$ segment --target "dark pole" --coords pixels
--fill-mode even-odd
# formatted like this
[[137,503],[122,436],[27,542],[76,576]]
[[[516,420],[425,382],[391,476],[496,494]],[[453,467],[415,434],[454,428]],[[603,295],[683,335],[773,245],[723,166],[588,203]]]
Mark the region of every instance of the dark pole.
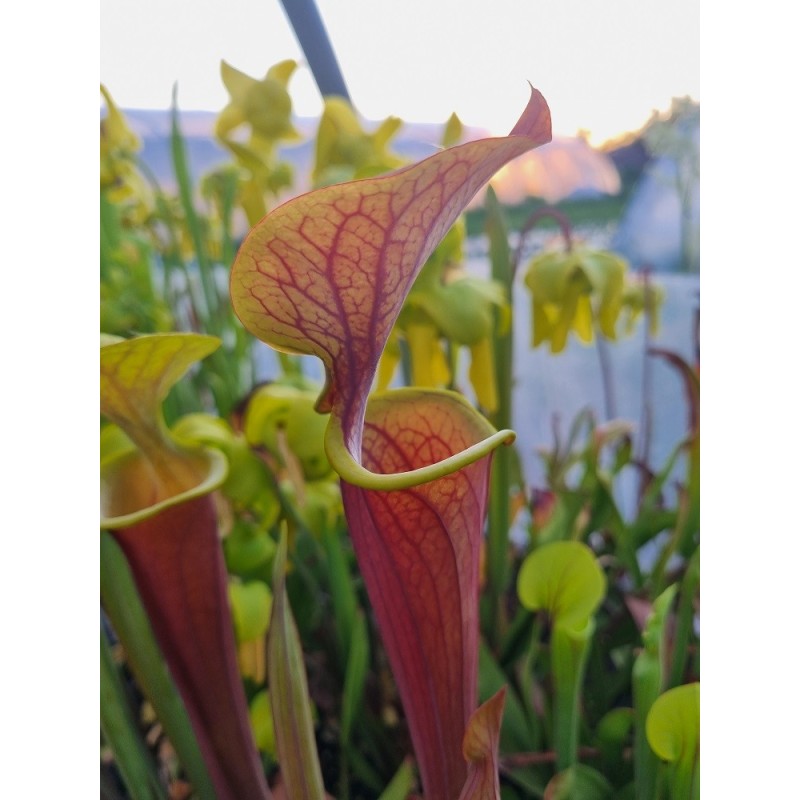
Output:
[[293,28],[322,96],[337,95],[351,102],[345,83],[326,30],[314,0],[281,0],[285,12]]

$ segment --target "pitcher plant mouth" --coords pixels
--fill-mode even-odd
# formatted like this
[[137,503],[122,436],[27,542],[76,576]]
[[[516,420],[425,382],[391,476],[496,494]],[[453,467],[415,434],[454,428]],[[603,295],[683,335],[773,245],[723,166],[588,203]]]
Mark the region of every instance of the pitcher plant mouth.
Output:
[[163,419],[162,404],[172,387],[196,361],[207,356],[219,347],[221,341],[215,337],[195,334],[170,333],[138,336],[127,340],[103,335],[100,350],[101,414],[118,429],[114,449],[104,458],[101,451],[101,528],[118,529],[135,524],[168,508],[211,492],[225,481],[228,469],[226,457],[219,451],[175,438]]
[[197,475],[197,483],[181,492],[165,494],[154,473],[151,462],[139,451],[124,452],[105,462],[101,468],[101,510],[100,527],[109,530],[126,528],[158,514],[164,510],[210,493],[221,486],[228,474],[228,464],[225,455],[218,450],[206,449],[186,454],[186,463]]
[[325,452],[334,470],[347,482],[363,489],[385,491],[408,489],[437,479],[453,473],[475,462],[488,455],[501,444],[510,445],[516,439],[516,433],[508,429],[495,431],[459,393],[443,390],[422,390],[409,387],[371,394],[369,401],[391,399],[407,402],[416,398],[437,398],[446,399],[455,404],[459,411],[485,423],[483,439],[455,454],[429,465],[401,472],[385,473],[376,473],[364,467],[361,462],[352,455],[346,443],[344,430],[340,419],[332,416],[325,431]]

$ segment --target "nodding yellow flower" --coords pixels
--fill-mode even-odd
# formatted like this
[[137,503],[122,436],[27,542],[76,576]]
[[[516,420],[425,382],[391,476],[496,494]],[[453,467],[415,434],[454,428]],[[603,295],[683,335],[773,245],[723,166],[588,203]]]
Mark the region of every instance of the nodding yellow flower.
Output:
[[442,346],[440,331],[430,318],[421,309],[409,308],[408,320],[404,326],[406,339],[408,343],[411,359],[411,381],[413,385],[426,388],[441,388],[450,384],[451,376],[446,354]]
[[[249,222],[252,226],[266,214],[265,194],[276,195],[292,183],[291,166],[277,160],[276,151],[279,141],[295,141],[301,137],[292,124],[292,105],[287,84],[297,66],[295,61],[287,60],[272,66],[262,80],[257,80],[234,68],[225,61],[221,61],[221,76],[230,96],[229,102],[217,118],[215,132],[218,139],[233,155],[241,171],[239,178],[238,201],[246,213]],[[244,141],[233,136],[241,126],[249,126],[249,137]]]
[[288,82],[297,67],[296,61],[286,60],[271,67],[263,79],[257,80],[236,69],[223,60],[221,64],[221,78],[230,96],[229,104],[221,111],[216,123],[216,135],[226,143],[232,131],[245,123],[251,127],[251,144],[258,149],[265,147],[273,148],[279,140],[289,140],[301,138],[291,122],[292,104],[288,89]]
[[581,249],[564,252],[548,252],[536,257],[530,262],[524,282],[532,294],[532,346],[536,347],[548,341],[553,354],[564,350],[570,330],[586,343],[593,341],[595,326],[607,339],[616,340],[616,324],[622,309],[627,261],[612,252]]
[[467,347],[470,351],[469,379],[481,408],[489,412],[496,411],[497,397],[492,340],[495,307],[501,309],[501,318],[508,318],[508,306],[503,289],[498,283],[470,277],[461,267],[465,234],[463,218],[454,225],[431,256],[414,284],[380,364],[378,388],[382,389],[388,386],[400,357],[397,340],[402,336],[408,345],[411,362],[411,382],[415,387],[444,388],[451,384],[453,374],[442,342],[448,341],[452,348]]
[[107,112],[100,124],[101,182],[101,188],[115,186],[119,177],[133,171],[132,159],[142,148],[141,142],[129,126],[126,119],[115,103],[106,87],[101,84],[100,90],[106,102]]
[[351,104],[343,98],[333,96],[326,98],[317,133],[315,163],[312,176],[314,185],[318,187],[350,180],[374,176],[401,166],[403,161],[389,150],[389,143],[402,125],[402,120],[393,116],[383,121],[374,132],[369,133],[364,130]]
[[150,191],[136,165],[136,156],[142,146],[140,139],[129,126],[127,120],[115,103],[106,87],[101,84],[100,90],[106,102],[107,112],[100,124],[100,184],[101,192],[106,192],[109,200],[114,203],[125,204],[125,214],[129,221],[140,224],[147,218],[152,204]]

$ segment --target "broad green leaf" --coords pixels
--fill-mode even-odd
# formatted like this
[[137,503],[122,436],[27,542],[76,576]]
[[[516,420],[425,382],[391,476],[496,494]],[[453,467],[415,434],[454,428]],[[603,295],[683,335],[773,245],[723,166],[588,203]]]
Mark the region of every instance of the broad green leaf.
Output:
[[355,618],[355,623],[352,629],[352,636],[350,644],[342,698],[341,725],[341,743],[343,747],[348,747],[351,736],[352,729],[359,712],[362,703],[365,683],[369,666],[369,659],[370,649],[365,618],[363,612],[359,611]]

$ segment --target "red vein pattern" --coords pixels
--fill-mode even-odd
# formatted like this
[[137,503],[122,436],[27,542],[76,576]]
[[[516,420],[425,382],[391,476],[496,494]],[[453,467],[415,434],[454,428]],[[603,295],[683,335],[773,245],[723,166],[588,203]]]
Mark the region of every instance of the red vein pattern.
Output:
[[[458,796],[467,774],[461,750],[462,737],[476,703],[479,557],[488,491],[490,456],[458,472],[412,489],[391,492],[365,491],[342,482],[343,499],[359,564],[405,710],[427,800],[452,800]],[[391,394],[373,398],[368,405],[363,444],[363,464],[376,473],[391,473],[432,464],[483,439],[489,426],[478,414],[466,415],[464,405],[448,395],[416,392],[399,399]]]
[[319,356],[327,368],[328,384],[318,405],[319,411],[331,411],[342,420],[352,457],[360,455],[360,434],[366,399],[382,351],[405,298],[425,260],[483,184],[506,162],[551,139],[550,112],[542,95],[533,88],[529,103],[509,136],[479,140],[444,150],[416,164],[376,178],[326,187],[290,200],[270,213],[251,231],[239,251],[231,273],[231,294],[234,310],[250,332],[277,349]]
[[[508,137],[479,140],[439,152],[423,161],[377,178],[327,187],[293,199],[264,218],[245,239],[231,271],[231,294],[234,310],[249,331],[278,350],[319,356],[325,366],[328,381],[316,408],[332,412],[351,457],[372,473],[393,474],[432,465],[484,440],[494,432],[484,419],[452,395],[421,392],[391,393],[366,403],[381,353],[416,276],[437,244],[482,185],[501,167],[519,155],[551,140],[550,113],[543,96],[533,88],[529,104]],[[490,455],[458,471],[410,489],[390,491],[365,490],[342,481],[343,498],[354,547],[403,703],[427,800],[456,800],[469,776],[460,746],[476,703],[479,554],[488,493]]]

